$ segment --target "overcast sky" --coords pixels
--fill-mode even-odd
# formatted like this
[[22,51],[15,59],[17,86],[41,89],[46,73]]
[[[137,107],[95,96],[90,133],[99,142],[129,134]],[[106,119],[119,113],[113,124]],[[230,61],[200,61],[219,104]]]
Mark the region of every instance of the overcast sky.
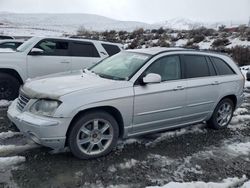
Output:
[[23,13],[88,13],[101,15],[120,20],[128,20],[148,22],[149,23],[158,22],[174,18],[188,18],[197,21],[217,21],[240,20],[248,20],[250,16],[250,0],[0,0],[0,11],[16,12]]

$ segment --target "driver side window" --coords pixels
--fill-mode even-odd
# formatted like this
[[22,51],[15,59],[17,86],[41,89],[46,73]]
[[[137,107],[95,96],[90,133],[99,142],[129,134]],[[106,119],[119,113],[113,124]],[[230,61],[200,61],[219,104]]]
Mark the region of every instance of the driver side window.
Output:
[[150,73],[153,73],[158,74],[162,77],[162,81],[176,80],[181,79],[181,72],[180,61],[179,56],[166,56],[155,61],[146,71],[146,75]]

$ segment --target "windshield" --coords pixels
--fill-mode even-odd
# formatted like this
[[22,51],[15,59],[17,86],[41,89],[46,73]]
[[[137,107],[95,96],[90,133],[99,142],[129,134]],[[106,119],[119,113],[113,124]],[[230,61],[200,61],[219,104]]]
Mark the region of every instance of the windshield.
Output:
[[93,73],[97,74],[102,77],[110,79],[121,80],[129,80],[142,66],[147,61],[150,56],[150,55],[143,54],[131,52],[121,52],[117,54],[104,60],[90,69]]
[[31,46],[29,45],[31,45],[38,39],[34,37],[30,39],[25,42],[17,48],[18,53],[19,52],[23,52]]

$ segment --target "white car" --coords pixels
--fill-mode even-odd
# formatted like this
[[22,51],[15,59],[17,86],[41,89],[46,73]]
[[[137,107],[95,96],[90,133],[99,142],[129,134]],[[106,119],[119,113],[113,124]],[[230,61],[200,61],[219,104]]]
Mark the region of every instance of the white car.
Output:
[[18,95],[19,88],[27,79],[55,73],[75,70],[85,68],[92,66],[101,60],[117,53],[122,50],[122,45],[118,44],[92,40],[82,39],[56,38],[43,37],[33,37],[18,47],[16,51],[9,50],[0,52],[0,99],[6,99],[11,100],[15,99]]

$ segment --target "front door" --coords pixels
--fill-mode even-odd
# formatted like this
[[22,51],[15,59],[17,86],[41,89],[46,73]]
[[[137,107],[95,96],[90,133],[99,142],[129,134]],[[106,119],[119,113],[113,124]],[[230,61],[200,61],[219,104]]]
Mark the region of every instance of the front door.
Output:
[[134,100],[134,107],[133,130],[133,134],[144,133],[149,132],[153,130],[159,130],[164,129],[168,127],[183,123],[182,117],[184,112],[186,100],[186,81],[181,79],[181,66],[180,59],[178,55],[173,55],[171,56],[164,56],[160,58],[150,65],[143,75],[146,75],[150,73],[154,73],[159,74],[162,78],[162,82],[158,83],[143,85],[136,85],[134,88],[135,97]]
[[71,58],[69,55],[69,44],[67,41],[61,40],[50,39],[46,39],[41,41],[33,48],[37,48],[43,50],[43,52],[39,54],[33,54],[30,52],[27,57],[27,61],[28,73],[29,78],[46,75],[54,73],[63,72],[71,70]]

